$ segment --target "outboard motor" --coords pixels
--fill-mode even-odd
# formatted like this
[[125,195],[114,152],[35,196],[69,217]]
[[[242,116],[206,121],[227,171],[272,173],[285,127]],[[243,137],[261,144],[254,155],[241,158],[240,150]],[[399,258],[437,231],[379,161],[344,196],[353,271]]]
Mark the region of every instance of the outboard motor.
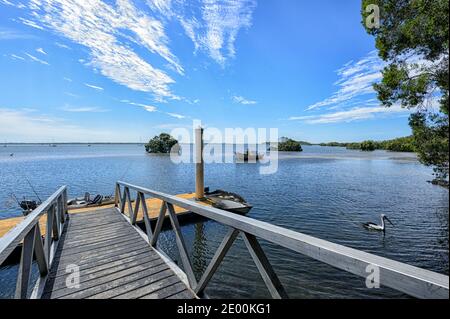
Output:
[[24,200],[20,202],[20,207],[25,211],[30,211],[36,209],[37,207],[38,206],[36,201],[32,200]]

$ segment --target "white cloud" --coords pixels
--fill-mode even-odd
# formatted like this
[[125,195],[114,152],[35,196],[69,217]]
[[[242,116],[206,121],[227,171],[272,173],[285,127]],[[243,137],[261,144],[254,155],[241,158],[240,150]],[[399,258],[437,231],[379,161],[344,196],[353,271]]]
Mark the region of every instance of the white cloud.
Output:
[[125,103],[131,105],[140,107],[149,112],[153,112],[157,111],[157,108],[154,106],[146,104],[140,103],[130,102],[132,101],[126,100],[121,100],[122,103]]
[[70,96],[75,98],[79,98],[80,96],[76,94],[69,92],[64,92],[65,95]]
[[206,52],[209,56],[219,64],[223,66],[228,58],[233,58],[235,55],[235,48],[234,43],[240,30],[251,26],[253,12],[256,7],[256,0],[196,0],[192,1],[174,0],[147,0],[149,7],[154,11],[159,13],[167,18],[174,18],[179,21],[186,34],[192,41],[194,45],[195,51],[201,50]]
[[170,116],[178,119],[182,119],[186,118],[186,116],[175,113],[165,113]]
[[21,3],[13,3],[8,0],[0,0],[0,4],[2,4],[12,6],[19,8],[26,8],[24,7],[26,6]]
[[108,112],[109,110],[97,107],[74,107],[66,106],[60,109],[64,110],[62,111],[77,113],[99,113]]
[[25,55],[26,55],[32,60],[39,63],[46,65],[50,65],[49,63],[34,56],[28,53],[25,53]]
[[20,60],[24,60],[26,59],[22,57],[14,54],[9,55],[14,59]]
[[142,106],[146,111],[150,112],[154,112],[158,109],[156,107],[148,105],[144,105]]
[[44,28],[36,23],[36,22],[26,19],[22,18],[21,18],[18,19],[23,23],[23,24],[31,27],[36,29],[43,30]]
[[1,3],[6,5],[15,6],[14,4],[7,0],[0,0],[0,4]]
[[235,103],[237,103],[245,105],[252,105],[257,104],[257,101],[251,100],[249,100],[241,96],[233,96],[232,98]]
[[305,122],[309,124],[322,124],[331,123],[350,122],[360,120],[364,120],[368,119],[375,118],[375,116],[386,115],[398,113],[407,113],[411,111],[403,108],[398,105],[395,105],[388,108],[388,107],[379,106],[375,107],[356,107],[349,110],[335,112],[322,114],[318,115],[296,116],[290,117],[289,120],[296,121],[301,121]]
[[67,49],[70,50],[72,49],[68,46],[64,44],[58,43],[60,42],[55,42],[55,45],[61,48]]
[[[375,96],[375,91],[373,88],[373,84],[380,81],[382,77],[381,71],[385,67],[386,63],[379,58],[376,51],[372,51],[365,57],[356,62],[352,61],[346,63],[343,67],[336,71],[339,78],[334,84],[340,88],[329,97],[308,107],[307,111],[314,111],[313,116],[308,112],[307,115],[290,117],[289,120],[297,120],[312,124],[334,123],[347,122],[390,116],[397,113],[409,114],[411,111],[403,108],[398,104],[388,107],[382,106]],[[410,68],[411,75],[413,75],[416,67],[422,67],[426,66],[426,62],[419,56],[414,56],[406,59],[405,61]],[[438,95],[436,94],[427,100],[429,109],[435,108],[438,104]],[[326,109],[328,113],[323,113],[322,109]]]
[[165,16],[169,16],[173,15],[172,6],[172,0],[147,0],[147,3],[150,8],[155,12],[161,13],[161,14]]
[[3,28],[0,28],[0,40],[6,40],[25,39],[33,39],[36,37],[35,36],[25,33],[15,30]]
[[99,86],[94,85],[86,83],[84,83],[84,85],[91,88],[99,91],[103,91],[105,89]]
[[118,39],[123,38],[136,43],[153,53],[157,54],[170,63],[180,74],[184,72],[176,57],[168,49],[168,40],[161,22],[137,10],[129,0],[117,0],[115,7],[98,0],[85,1],[71,0],[30,0],[29,6],[34,23],[40,27],[49,29],[89,49],[91,58],[88,65],[98,70],[105,76],[120,84],[134,90],[153,93],[157,98],[171,98],[175,96],[168,87],[175,81],[164,72],[156,68],[138,55],[138,54]]
[[382,76],[381,71],[385,64],[377,55],[376,51],[372,51],[365,57],[357,62],[351,61],[345,64],[341,69],[337,70],[337,74],[339,78],[334,84],[340,87],[339,89],[329,97],[308,107],[307,110],[311,110],[324,107],[335,108],[340,106],[341,103],[344,106],[348,105],[347,103],[357,98],[361,98],[369,94],[374,94],[373,84],[381,79]]
[[47,53],[42,49],[44,48],[38,48],[35,50],[39,53],[44,54],[42,55],[47,55]]
[[72,82],[72,79],[67,77],[63,77],[63,81],[64,80],[68,82]]
[[43,142],[53,140],[60,142],[69,142],[92,141],[104,142],[119,141],[129,141],[135,139],[135,137],[128,136],[122,132],[105,130],[72,124],[61,118],[56,118],[48,116],[38,116],[24,109],[20,110],[5,108],[0,108],[0,135],[2,138],[12,142]]

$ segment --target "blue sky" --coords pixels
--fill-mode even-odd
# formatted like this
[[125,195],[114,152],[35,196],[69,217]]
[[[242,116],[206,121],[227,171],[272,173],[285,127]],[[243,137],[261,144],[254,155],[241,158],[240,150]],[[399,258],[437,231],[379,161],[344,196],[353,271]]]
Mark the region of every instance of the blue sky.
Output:
[[276,127],[281,135],[314,142],[331,141],[358,141],[366,139],[384,139],[409,135],[408,112],[397,106],[387,109],[379,105],[371,84],[379,80],[383,64],[376,55],[373,38],[365,33],[360,21],[360,1],[238,0],[144,0],[90,1],[62,0],[0,1],[0,140],[10,142],[106,142],[143,142],[157,133],[179,127],[191,127],[193,119],[200,119],[205,125],[219,128]]

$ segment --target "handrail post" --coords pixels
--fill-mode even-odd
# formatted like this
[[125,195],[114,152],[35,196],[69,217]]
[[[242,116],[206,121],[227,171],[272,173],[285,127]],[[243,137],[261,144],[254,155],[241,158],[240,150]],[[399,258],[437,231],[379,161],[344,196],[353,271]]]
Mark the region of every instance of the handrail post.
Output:
[[68,212],[68,201],[67,188],[65,188],[63,192],[63,201],[64,213],[65,219],[69,220],[68,219],[70,218]]
[[120,195],[120,187],[119,183],[116,182],[115,192],[114,201],[114,205],[115,207],[119,207]]
[[[35,256],[40,275],[31,294],[31,298],[35,298],[39,296],[47,279],[52,262],[52,257],[55,252],[57,241],[52,243],[52,239],[57,240],[61,236],[65,221],[69,219],[67,207],[67,186],[62,186],[29,214],[19,223],[7,233],[0,238],[0,265],[8,258],[18,246],[22,243],[21,259],[17,279],[15,295],[16,298],[27,298],[29,289],[33,255]],[[47,215],[46,230],[44,242],[41,235],[40,220],[45,215]]]
[[21,257],[17,278],[15,297],[17,299],[26,299],[28,292],[28,287],[31,274],[31,268],[32,264],[34,247],[35,243],[35,233],[38,226],[34,226],[26,235],[24,239],[22,248]]

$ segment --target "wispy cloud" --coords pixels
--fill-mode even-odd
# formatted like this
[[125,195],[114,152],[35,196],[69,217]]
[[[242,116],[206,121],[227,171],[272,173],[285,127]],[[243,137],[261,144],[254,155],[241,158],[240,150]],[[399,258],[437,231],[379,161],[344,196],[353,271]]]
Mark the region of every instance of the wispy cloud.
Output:
[[14,54],[9,55],[14,59],[19,60],[25,61],[24,60],[26,59],[22,57]]
[[36,23],[36,22],[26,19],[22,18],[20,18],[18,19],[23,23],[23,24],[36,29],[43,30],[44,28]]
[[44,50],[43,48],[38,48],[35,50],[39,53],[44,54],[42,55],[47,55],[47,54]]
[[118,132],[115,130],[105,130],[89,127],[89,128],[67,122],[65,119],[42,115],[38,115],[25,109],[17,110],[19,109],[3,108],[0,107],[0,136],[8,141],[27,142],[40,142],[54,140],[65,142],[96,141],[103,142],[133,140],[134,137],[124,135],[124,132]]
[[239,104],[246,105],[252,105],[257,104],[257,101],[247,99],[241,96],[233,96],[232,98],[234,102]]
[[186,118],[186,116],[179,114],[175,113],[171,113],[167,112],[169,113],[165,113],[170,116],[178,119],[182,119]]
[[63,111],[77,113],[99,113],[108,112],[109,110],[103,108],[95,107],[77,107],[65,106],[61,108]]
[[63,81],[64,80],[68,82],[72,82],[72,79],[67,77],[63,77]]
[[407,113],[411,111],[396,105],[388,108],[383,106],[371,107],[356,107],[349,110],[322,114],[318,115],[294,116],[290,117],[289,120],[294,121],[300,121],[305,122],[309,124],[323,124],[330,123],[351,122],[359,120],[365,120],[375,118],[375,117],[398,113]]
[[240,30],[244,28],[249,28],[252,23],[252,14],[256,7],[256,0],[197,0],[193,1],[147,0],[149,7],[154,11],[164,16],[169,19],[174,18],[179,21],[186,34],[193,41],[195,52],[201,50],[205,52],[220,65],[224,66],[227,59],[235,56],[235,48],[234,43]]
[[157,108],[154,106],[146,104],[133,102],[128,100],[121,100],[122,103],[125,103],[130,105],[135,106],[142,108],[147,111],[149,112],[153,112],[157,111]]
[[20,31],[4,28],[0,28],[0,40],[7,40],[26,39],[32,39],[37,38],[33,35],[31,35]]
[[99,86],[94,85],[86,83],[83,84],[88,87],[99,91],[103,91],[105,89]]
[[[153,93],[157,98],[171,98],[175,96],[168,87],[175,81],[163,71],[150,64],[120,40],[124,38],[135,43],[160,56],[167,61],[178,72],[182,75],[183,69],[178,60],[170,51],[168,47],[168,38],[165,33],[163,24],[159,21],[138,10],[129,0],[117,0],[114,6],[98,0],[87,1],[69,0],[31,0],[28,7],[31,11],[30,16],[35,26],[51,30],[89,49],[91,58],[88,65],[99,70],[103,75],[122,85],[134,90]],[[30,20],[22,19],[22,22],[31,26]]]
[[142,106],[146,111],[150,112],[154,112],[157,111],[157,108],[153,106],[148,105],[144,105]]
[[[170,16],[174,15],[174,12],[172,6],[173,5],[172,0],[147,0],[146,2],[151,9],[155,12],[160,13],[164,16]],[[183,0],[182,1],[178,1],[179,2],[183,2]],[[178,0],[176,0],[173,2],[177,1]]]
[[69,92],[64,92],[65,95],[76,98],[79,98],[80,96],[76,94]]
[[307,107],[307,110],[311,110],[325,107],[332,108],[337,108],[342,103],[344,107],[349,102],[357,98],[362,98],[374,93],[373,84],[380,80],[382,76],[381,71],[385,64],[377,55],[376,51],[372,51],[367,56],[356,62],[352,61],[346,63],[343,67],[336,71],[339,78],[334,84],[340,88],[329,97]]
[[21,3],[14,3],[8,0],[0,0],[0,4],[2,4],[12,6],[19,8],[25,8],[25,5]]
[[44,65],[50,65],[49,63],[34,56],[28,53],[25,53],[26,57],[27,56],[33,61],[40,63]]
[[55,45],[61,48],[67,49],[70,50],[72,49],[68,46],[64,44],[58,43],[60,42],[55,42]]

